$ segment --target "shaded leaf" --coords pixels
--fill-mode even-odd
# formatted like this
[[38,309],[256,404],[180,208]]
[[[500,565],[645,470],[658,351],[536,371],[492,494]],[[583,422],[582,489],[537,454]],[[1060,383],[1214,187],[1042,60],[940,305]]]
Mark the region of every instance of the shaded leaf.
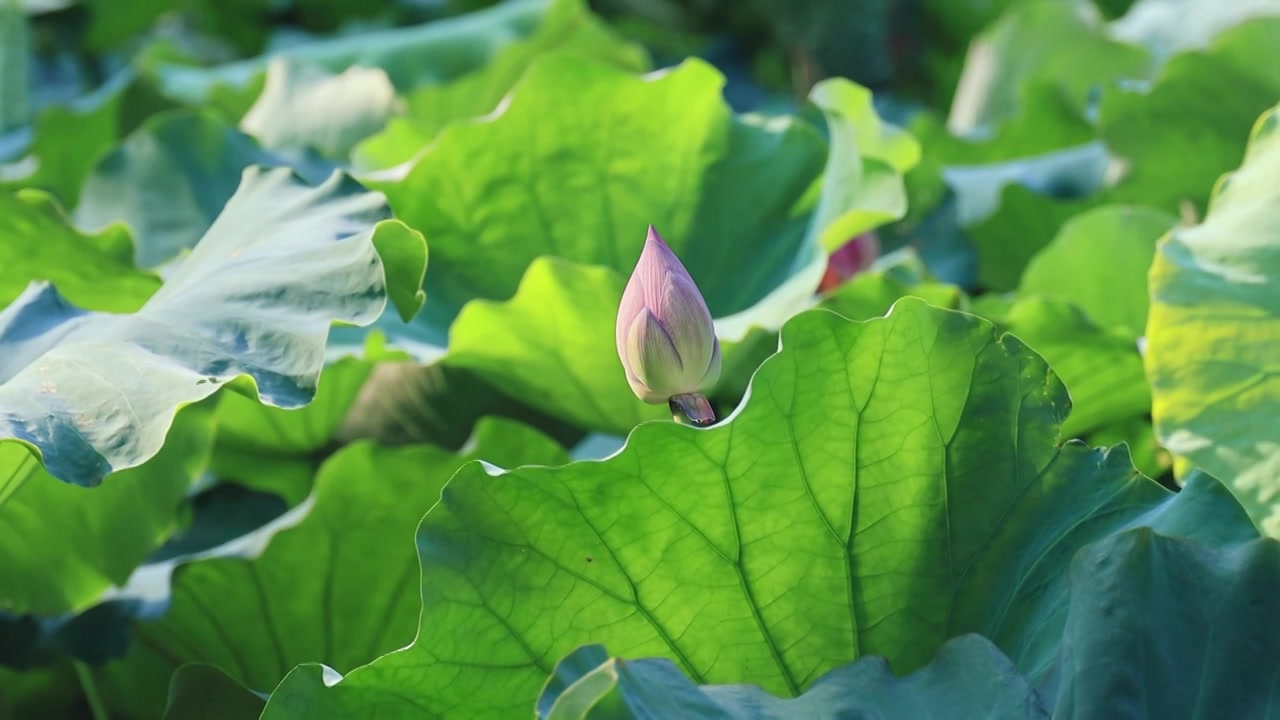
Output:
[[0,4],[0,134],[24,125],[29,121],[32,112],[30,59],[31,41],[26,15],[17,0],[3,0]]
[[601,645],[582,646],[559,662],[538,703],[538,717],[543,720],[585,720],[603,715],[621,718],[670,717],[727,720],[785,720],[802,717],[811,720],[835,720],[839,718],[883,718],[887,720],[917,720],[925,718],[981,717],[990,720],[1047,720],[1049,716],[1036,693],[1000,651],[979,635],[965,635],[944,644],[933,662],[905,678],[897,678],[882,658],[870,657],[828,672],[797,698],[778,698],[752,686],[730,685],[695,686],[672,662],[664,659],[623,660],[609,657]]
[[984,284],[995,289],[1013,289],[1027,261],[1053,238],[1068,219],[1094,206],[1116,203],[1149,206],[1171,213],[1203,212],[1215,177],[1234,168],[1243,152],[1249,126],[1280,97],[1280,66],[1267,59],[1280,41],[1280,18],[1261,18],[1219,36],[1207,51],[1177,56],[1163,68],[1153,87],[1119,87],[1103,94],[1098,113],[1101,136],[1125,170],[1116,184],[1086,198],[1053,199],[1018,186],[1005,188],[1000,211],[971,230],[983,258],[982,272]]
[[451,449],[461,448],[480,419],[487,416],[504,417],[538,428],[565,446],[571,446],[583,437],[582,431],[532,408],[524,400],[508,395],[481,379],[476,372],[445,361],[422,366],[409,361],[383,362],[376,365],[348,413],[337,435],[340,442],[371,438],[381,445],[430,444]]
[[160,720],[257,720],[265,704],[264,699],[238,683],[218,667],[206,664],[188,664],[175,671],[170,684],[169,697]]
[[1130,164],[1130,170],[1113,192],[1114,201],[1149,205],[1176,213],[1183,201],[1191,201],[1198,211],[1203,211],[1217,176],[1233,168],[1243,152],[1249,129],[1258,116],[1272,106],[1280,95],[1280,67],[1268,61],[1280,40],[1280,17],[1254,21],[1217,38],[1208,50],[1176,56],[1165,66],[1149,92],[1123,89],[1104,95],[1100,109],[1101,133],[1112,151]]
[[1054,717],[1068,719],[1124,716],[1160,718],[1192,717],[1202,710],[1217,716],[1273,720],[1280,717],[1280,674],[1276,673],[1275,659],[1280,653],[1280,634],[1268,631],[1280,622],[1280,607],[1269,600],[1280,593],[1280,543],[1263,538],[1235,547],[1215,548],[1141,528],[1107,538],[1078,554],[1071,566],[1071,602],[1063,638],[1059,690]]

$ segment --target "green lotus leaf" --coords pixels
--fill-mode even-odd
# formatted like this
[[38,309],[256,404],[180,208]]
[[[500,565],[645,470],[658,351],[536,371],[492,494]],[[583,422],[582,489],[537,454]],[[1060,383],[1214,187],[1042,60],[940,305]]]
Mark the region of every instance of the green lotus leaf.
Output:
[[154,114],[172,108],[172,102],[160,96],[152,82],[131,68],[125,68],[95,90],[66,104],[55,104],[42,108],[32,120],[28,141],[21,150],[26,154],[6,166],[1,162],[10,158],[0,157],[0,187],[39,189],[53,194],[69,209],[78,203],[82,185],[102,155],[109,151],[121,138],[136,130],[143,121]]
[[[81,307],[109,312],[129,312],[138,310],[161,285],[158,276],[135,268],[133,243],[124,227],[112,226],[95,235],[86,235],[72,228],[54,199],[45,193],[32,190],[23,190],[13,194],[0,191],[0,307],[7,305],[19,296],[33,280],[51,281],[66,299]],[[77,258],[77,262],[66,262],[68,257]]]
[[1104,327],[1122,329],[1135,338],[1145,331],[1148,307],[1147,276],[1155,251],[1156,242],[1178,222],[1173,215],[1156,209],[1130,206],[1105,206],[1080,215],[1066,224],[1052,242],[1031,260],[1024,272],[1019,289],[1019,295],[1041,294],[1073,302],[1093,320]]
[[257,720],[265,704],[264,699],[238,683],[225,672],[216,666],[200,663],[184,665],[176,670],[171,680],[168,700],[160,720],[186,720],[202,717],[224,720]]
[[362,389],[376,368],[380,356],[373,354],[361,358],[346,357],[325,366],[321,372],[315,396],[305,407],[291,409],[267,406],[244,394],[228,393],[220,399],[218,411],[218,437],[210,469],[221,479],[281,497],[291,506],[300,503],[310,492],[314,475],[323,459],[339,445],[338,433]]
[[569,461],[562,448],[541,433],[509,421],[482,420],[467,448],[458,453],[426,445],[391,449],[360,442],[347,447],[326,461],[316,478],[315,489],[307,504],[294,511],[293,527],[269,529],[270,541],[257,557],[218,557],[182,564],[174,573],[170,605],[161,619],[139,622],[134,629],[134,645],[129,656],[106,669],[107,691],[114,686],[144,688],[152,694],[129,693],[129,716],[155,717],[165,689],[159,682],[184,662],[214,663],[235,681],[254,690],[269,692],[297,663],[322,660],[344,672],[411,642],[419,613],[418,571],[411,538],[423,514],[438,501],[442,487],[458,468],[477,459],[509,465],[559,465]]
[[1128,165],[1128,172],[1114,190],[1114,202],[1150,205],[1176,213],[1183,202],[1190,201],[1198,212],[1203,212],[1216,177],[1237,165],[1252,123],[1280,97],[1280,68],[1266,61],[1280,39],[1280,17],[1255,20],[1220,36],[1204,51],[1186,53],[1173,58],[1163,69],[1147,93],[1134,88],[1105,94],[1099,110],[1102,134],[1110,149]]
[[[305,187],[287,170],[246,169],[241,186],[203,240],[140,309],[130,314],[95,313],[72,306],[48,283],[33,284],[0,314],[0,439],[17,440],[39,455],[50,474],[68,482],[92,486],[112,472],[140,465],[160,450],[176,409],[209,396],[231,380],[269,405],[300,407],[312,398],[323,361],[325,340],[332,322],[371,323],[391,301],[408,318],[422,302],[418,285],[426,265],[423,237],[394,221],[377,222],[387,212],[381,195],[367,192],[337,172],[321,187]],[[380,253],[415,262],[387,273]]]
[[1092,3],[1037,0],[1017,3],[971,45],[952,105],[949,125],[961,133],[992,128],[1017,114],[1024,88],[1031,83],[1053,83],[1081,112],[1088,106],[1090,94],[1096,86],[1127,78],[1146,78],[1152,62],[1144,49],[1119,42],[1107,37],[1100,13]]
[[210,113],[176,110],[154,116],[101,159],[85,179],[73,217],[79,227],[97,231],[123,222],[136,240],[136,264],[147,269],[159,266],[188,251],[207,233],[241,183],[244,167],[252,165],[284,165],[283,161],[262,150],[253,139],[225,125]]
[[1278,614],[1274,603],[1267,601],[1280,591],[1280,544],[1269,537],[1223,547],[1164,536],[1146,527],[1109,537],[1081,551],[1070,567],[1071,601],[1063,634],[1055,717],[1072,718],[1112,717],[1117,708],[1130,708],[1146,717],[1184,717],[1195,708],[1210,708],[1216,716],[1273,720],[1279,716],[1280,677],[1275,671],[1275,659],[1280,652],[1280,636],[1265,629],[1276,625]]
[[1098,110],[1098,128],[1120,171],[1113,185],[1087,197],[1054,198],[1021,186],[1005,187],[998,212],[969,230],[982,256],[982,279],[987,288],[1014,290],[1027,262],[1053,239],[1069,219],[1100,204],[1144,205],[1184,216],[1202,216],[1216,177],[1238,165],[1251,124],[1280,97],[1280,66],[1268,60],[1280,40],[1280,18],[1260,18],[1218,36],[1206,51],[1181,54],[1165,65],[1151,86],[1118,86],[1103,94]]
[[356,149],[354,159],[359,167],[368,169],[389,167],[410,160],[422,150],[445,125],[455,121],[487,114],[494,110],[535,58],[551,53],[573,55],[637,72],[648,71],[650,64],[643,48],[624,41],[593,15],[583,0],[552,0],[534,31],[497,51],[490,61],[475,70],[449,82],[425,85],[406,95],[407,115],[390,121],[385,131],[361,143]]
[[944,644],[933,663],[905,678],[897,678],[883,658],[866,658],[826,673],[798,698],[778,698],[752,686],[716,685],[697,687],[670,660],[649,658],[638,660],[611,659],[601,645],[581,647],[559,662],[538,703],[538,720],[584,720],[610,712],[612,717],[675,717],[703,720],[831,720],[854,717],[898,718],[981,717],[990,720],[1048,720],[1037,694],[1000,651],[979,635],[966,635]]
[[[370,183],[385,193],[397,216],[432,239],[433,271],[426,280],[429,302],[418,322],[447,327],[467,300],[504,300],[513,294],[531,261],[544,255],[608,267],[624,277],[631,273],[649,224],[656,226],[699,284],[714,315],[723,316],[747,309],[790,275],[803,246],[804,220],[796,216],[821,170],[825,149],[817,133],[796,121],[735,119],[721,96],[722,76],[707,64],[692,59],[657,76],[642,77],[572,57],[553,55],[536,60],[515,89],[500,114],[488,120],[447,126],[402,180]],[[754,259],[735,273],[719,272],[743,254]]]
[[1232,489],[1267,534],[1280,537],[1280,447],[1277,442],[1275,418],[1280,415],[1280,375],[1276,374],[1280,331],[1280,242],[1276,232],[1280,207],[1280,110],[1273,109],[1258,120],[1242,167],[1220,181],[1203,224],[1174,230],[1160,243],[1150,275],[1152,303],[1147,330],[1147,369],[1153,393],[1153,414],[1160,441],[1178,457],[1231,481]]
[[512,300],[504,303],[477,301],[467,304],[450,332],[450,351],[443,364],[472,371],[535,407],[545,408],[567,422],[600,431],[623,434],[642,421],[672,417],[669,407],[642,403],[631,390],[614,344],[613,328],[626,279],[605,267],[586,267],[552,258],[534,260]]
[[1074,412],[1062,423],[1063,438],[1080,437],[1088,432],[1137,416],[1147,416],[1151,407],[1151,393],[1144,377],[1143,360],[1131,333],[1100,327],[1069,301],[1041,296],[1033,296],[1015,301],[1007,311],[998,315],[987,315],[1001,327],[1016,335],[1045,357],[1070,392]]
[[42,713],[55,717],[73,717],[78,708],[80,698],[78,694],[79,682],[71,662],[67,661],[56,666],[23,672],[0,666],[0,717],[12,718],[37,717]]
[[1204,476],[1175,496],[1134,471],[1123,449],[1095,450],[1078,443],[1055,445],[1069,402],[1063,387],[1039,356],[983,320],[907,298],[883,318],[854,323],[826,310],[803,313],[783,327],[781,349],[758,370],[743,406],[718,426],[703,430],[664,422],[638,425],[622,451],[604,460],[507,471],[472,464],[459,470],[418,530],[424,608],[415,644],[338,677],[323,678],[318,666],[302,666],[287,676],[270,698],[263,719],[358,717],[376,706],[381,717],[500,718],[528,711],[557,660],[584,643],[606,642],[630,656],[669,658],[696,683],[749,683],[775,695],[798,695],[825,673],[864,655],[882,655],[899,676],[924,667],[947,639],[970,632],[988,636],[1036,686],[1048,679],[1055,664],[1067,607],[1066,567],[1074,553],[1087,544],[1127,527],[1146,526],[1227,546],[1258,537],[1229,492]]
[[36,457],[18,443],[0,443],[0,525],[6,528],[0,539],[0,611],[17,615],[53,616],[86,610],[111,586],[123,586],[134,569],[178,530],[191,484],[208,462],[213,440],[213,408],[200,403],[179,412],[163,448],[144,465],[119,472],[110,482],[92,490],[60,482],[43,469]]
[[[694,277],[717,319],[717,332],[728,347],[757,327],[773,332],[792,314],[810,306],[826,262],[821,247],[831,233],[879,223],[904,211],[859,193],[877,183],[901,190],[900,170],[918,161],[919,149],[910,137],[880,121],[871,108],[869,92],[840,79],[815,88],[814,101],[826,114],[832,131],[826,182],[812,209],[824,144],[813,130],[788,118],[734,117],[719,93],[724,78],[703,63],[692,60],[664,73],[644,78],[572,57],[550,55],[535,62],[500,113],[486,120],[446,127],[403,179],[375,182],[404,220],[432,237],[433,273],[426,278],[430,300],[422,316],[409,326],[380,323],[395,344],[442,346],[447,326],[449,353],[443,362],[476,372],[482,379],[540,411],[590,430],[623,433],[640,421],[668,416],[668,409],[643,404],[631,393],[611,343],[618,302],[650,223],[656,224]],[[529,127],[562,127],[530,146]],[[527,156],[528,163],[511,163],[508,158]]]

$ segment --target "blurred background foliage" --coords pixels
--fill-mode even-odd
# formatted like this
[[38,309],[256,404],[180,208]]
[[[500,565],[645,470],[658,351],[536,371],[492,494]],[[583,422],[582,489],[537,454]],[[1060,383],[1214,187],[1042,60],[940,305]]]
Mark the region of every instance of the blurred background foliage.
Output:
[[[1066,434],[1100,444],[1128,441],[1140,470],[1175,488],[1169,454],[1156,442],[1138,343],[1147,319],[1147,274],[1157,238],[1171,227],[1203,217],[1215,178],[1239,165],[1250,125],[1280,97],[1280,68],[1272,61],[1280,36],[1280,18],[1258,20],[1211,38],[1194,38],[1195,22],[1180,24],[1170,52],[1155,34],[1105,24],[1125,15],[1137,0],[588,0],[592,10],[631,45],[594,30],[545,39],[560,26],[519,8],[500,21],[425,43],[434,66],[413,55],[368,64],[385,71],[386,104],[365,98],[372,118],[353,118],[359,136],[298,152],[289,127],[245,115],[269,80],[263,56],[312,43],[327,48],[306,58],[335,74],[379,51],[359,36],[393,28],[430,28],[501,3],[472,0],[0,0],[0,187],[48,192],[73,213],[77,225],[96,227],[147,204],[164,210],[130,217],[148,270],[200,236],[232,192],[243,164],[286,162],[307,177],[368,160],[379,170],[418,151],[442,125],[491,111],[532,58],[558,42],[629,73],[701,56],[725,75],[725,98],[737,112],[799,113],[824,134],[823,113],[806,99],[816,82],[846,76],[873,91],[876,112],[919,138],[924,156],[906,175],[907,217],[875,230],[885,255],[909,245],[920,263],[892,263],[823,300],[850,317],[874,317],[904,293],[972,311],[1029,340],[1071,388],[1076,408]],[[359,356],[327,368],[326,396],[293,418],[225,393],[209,469],[226,483],[198,491],[170,523],[192,547],[163,547],[151,562],[208,548],[263,524],[307,496],[318,468],[343,444],[373,438],[391,446],[422,442],[457,450],[482,415],[503,415],[538,427],[569,449],[585,430],[518,402],[467,367],[358,344]],[[91,717],[94,706],[157,705],[169,685],[118,674],[101,683],[107,698],[95,698],[88,663],[120,655],[128,640],[120,622],[135,609],[109,601],[75,617],[0,619],[0,718]],[[775,335],[759,332],[738,373],[744,379],[777,345]],[[1233,16],[1231,0],[1165,0]],[[23,287],[0,276],[0,307]],[[740,385],[716,400],[731,408],[742,395]],[[32,218],[45,201],[32,194],[23,200]],[[406,422],[403,396],[422,400]],[[579,7],[566,4],[560,16],[576,23]],[[47,551],[62,561],[70,554],[51,541]],[[325,41],[345,38],[353,45],[339,51]],[[297,88],[322,81],[296,73]],[[187,202],[177,183],[199,188]],[[1095,259],[1111,254],[1104,273]]]
[[[1007,10],[1025,0],[603,0],[591,0],[591,7],[623,34],[648,46],[659,66],[692,55],[705,56],[746,86],[734,99],[739,106],[767,102],[773,92],[802,99],[813,84],[826,77],[845,76],[878,92],[892,90],[896,96],[946,110],[954,90],[969,41]],[[112,0],[19,0],[33,21],[32,45],[38,59],[37,106],[66,98],[102,82],[133,53],[142,50],[157,58],[209,64],[252,56],[322,34],[353,34],[375,28],[411,25],[472,12],[496,4],[495,0],[383,0],[360,2],[341,0],[133,0],[123,3]],[[1097,7],[1107,19],[1121,16],[1134,0],[1099,0]]]

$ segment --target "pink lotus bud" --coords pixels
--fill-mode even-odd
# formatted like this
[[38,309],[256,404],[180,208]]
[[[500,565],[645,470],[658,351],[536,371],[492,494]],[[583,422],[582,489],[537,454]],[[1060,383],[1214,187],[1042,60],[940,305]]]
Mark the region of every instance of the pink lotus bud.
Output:
[[825,292],[842,284],[847,280],[871,267],[879,255],[880,250],[878,236],[873,232],[867,232],[854,237],[829,256],[827,269],[819,286],[819,292]]
[[714,419],[710,406],[700,393],[710,388],[719,378],[721,370],[721,353],[710,313],[698,288],[679,260],[651,225],[644,248],[621,299],[616,325],[616,346],[632,390],[643,401],[655,404],[669,403],[677,406],[699,425],[710,424]]

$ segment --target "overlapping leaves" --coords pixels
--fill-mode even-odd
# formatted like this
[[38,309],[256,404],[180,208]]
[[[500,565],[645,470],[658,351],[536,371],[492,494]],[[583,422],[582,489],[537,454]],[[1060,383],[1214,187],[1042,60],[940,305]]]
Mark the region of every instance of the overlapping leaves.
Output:
[[774,693],[796,694],[830,669],[862,655],[883,654],[898,673],[920,668],[948,638],[971,631],[989,636],[1035,683],[1045,680],[1054,664],[1068,604],[1064,565],[1081,546],[1126,527],[1150,525],[1167,533],[1239,541],[1256,535],[1226,492],[1210,479],[1176,497],[1134,472],[1125,452],[1054,445],[1069,404],[1061,384],[1023,343],[966,314],[933,309],[917,300],[904,300],[884,319],[857,324],[825,311],[802,314],[784,327],[781,352],[761,366],[744,407],[720,426],[703,431],[664,422],[639,426],[622,452],[604,461],[500,472],[473,464],[459,471],[419,530],[424,613],[415,645],[357,669],[329,688],[317,666],[298,667],[275,691],[264,718],[345,717],[375,706],[386,717],[504,717],[529,706],[556,660],[584,642],[606,642],[628,655],[669,657],[697,682],[748,682]]
[[[422,315],[409,327],[383,322],[382,327],[410,348],[423,342],[442,344],[447,327],[450,353],[444,362],[473,370],[505,392],[522,397],[543,412],[593,430],[624,433],[638,421],[664,413],[633,398],[615,353],[597,342],[612,336],[613,310],[642,245],[647,224],[658,227],[699,284],[726,340],[739,339],[755,326],[775,330],[791,315],[809,306],[824,269],[827,234],[863,230],[905,213],[900,171],[917,161],[918,149],[911,138],[878,120],[866,91],[839,79],[821,85],[813,92],[831,127],[831,145],[798,119],[734,116],[721,95],[724,77],[702,62],[689,60],[668,71],[644,77],[574,57],[559,55],[536,60],[496,115],[444,128],[403,178],[376,183],[402,218],[431,237],[433,271],[425,282],[429,299]],[[813,193],[825,166],[827,180],[818,198]]]
[[[308,505],[298,510],[297,524],[274,533],[264,551],[256,557],[221,557],[185,564],[175,572],[170,605],[162,618],[137,624],[130,656],[107,668],[106,680],[111,687],[144,687],[153,691],[163,689],[146,679],[165,676],[184,662],[212,662],[248,687],[268,693],[295,664],[320,658],[345,672],[410,642],[418,616],[418,569],[413,550],[412,535],[423,514],[438,500],[441,487],[461,465],[480,458],[513,466],[527,464],[559,465],[569,461],[563,449],[540,433],[510,421],[484,421],[462,453],[423,445],[391,450],[363,442],[346,448],[323,465]],[[154,715],[162,698],[132,696],[127,699],[137,716]]]
[[[330,325],[334,322],[370,323],[383,311],[389,296],[402,314],[408,318],[422,303],[418,286],[426,260],[422,237],[395,221],[377,224],[386,212],[381,196],[365,191],[338,173],[318,189],[301,185],[288,170],[249,169],[236,195],[192,254],[134,314],[91,313],[68,304],[51,284],[34,283],[0,315],[0,438],[16,440],[38,452],[50,474],[71,483],[93,485],[110,472],[142,464],[161,448],[175,410],[213,394],[222,384],[248,375],[265,403],[288,407],[304,405],[314,393]],[[45,239],[24,233],[12,241],[35,245]],[[393,271],[384,270],[383,255],[394,259]],[[292,272],[281,275],[281,263],[288,263]]]

